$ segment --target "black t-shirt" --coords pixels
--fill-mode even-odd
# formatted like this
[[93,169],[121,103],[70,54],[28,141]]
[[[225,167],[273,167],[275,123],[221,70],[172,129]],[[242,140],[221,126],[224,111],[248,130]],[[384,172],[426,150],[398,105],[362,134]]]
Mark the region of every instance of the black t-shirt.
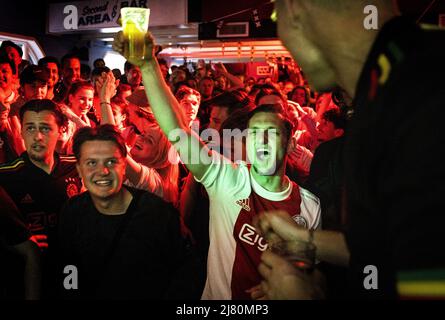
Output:
[[[179,219],[179,214],[172,206],[153,194],[144,191],[126,187],[134,196],[125,214],[115,216],[102,214],[97,211],[88,192],[82,194],[69,200],[62,212],[59,227],[59,235],[61,270],[67,265],[75,265],[78,270],[79,290],[65,290],[61,288],[63,294],[71,298],[128,299],[138,299],[142,298],[157,299],[168,297],[196,298],[199,293],[193,293],[193,272],[188,273],[186,277],[177,270],[187,265],[188,254],[185,243],[180,234]],[[113,253],[109,254],[113,240],[126,215],[131,215],[123,231],[120,240]],[[179,284],[173,292],[172,282],[179,280]],[[181,272],[186,272],[184,267]]]
[[[445,168],[442,154],[445,143],[445,132],[443,128],[445,92],[445,79],[443,75],[445,68],[445,31],[424,31],[414,24],[402,18],[396,18],[385,25],[380,32],[371,50],[358,84],[354,104],[356,108],[345,145],[345,172],[348,216],[350,223],[346,238],[351,255],[351,264],[355,297],[386,298],[396,298],[397,275],[407,270],[445,269],[445,255],[443,251],[443,228],[445,224],[445,183]],[[378,271],[378,290],[365,290],[363,283],[365,276],[364,269],[365,265],[375,265]]]

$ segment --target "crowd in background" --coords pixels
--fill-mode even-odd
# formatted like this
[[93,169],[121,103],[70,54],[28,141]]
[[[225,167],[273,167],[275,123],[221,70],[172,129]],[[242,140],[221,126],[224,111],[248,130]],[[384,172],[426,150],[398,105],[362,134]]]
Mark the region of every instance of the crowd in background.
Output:
[[[67,54],[60,60],[50,55],[40,59],[37,66],[23,60],[20,47],[9,41],[4,41],[0,49],[0,183],[3,201],[10,210],[2,210],[3,274],[14,275],[2,281],[2,297],[38,297],[41,291],[50,298],[56,291],[54,282],[61,277],[61,270],[57,268],[61,250],[60,213],[66,201],[90,189],[83,175],[79,176],[79,144],[76,152],[76,137],[90,129],[93,136],[105,128],[116,131],[121,138],[112,140],[123,145],[125,168],[123,175],[123,184],[128,187],[146,191],[159,197],[172,208],[159,211],[171,210],[178,218],[180,232],[192,261],[189,272],[195,275],[198,286],[193,294],[200,297],[206,279],[209,242],[209,196],[203,186],[195,180],[160,127],[146,95],[144,85],[140,68],[127,61],[122,76],[118,69],[110,70],[102,58],[95,59],[93,71],[74,54]],[[260,106],[278,108],[292,125],[291,137],[294,147],[288,154],[285,172],[292,182],[304,188],[314,196],[320,205],[322,228],[329,230],[342,230],[344,225],[339,204],[342,176],[341,150],[350,110],[351,99],[340,87],[327,92],[316,92],[309,87],[301,70],[290,64],[284,65],[279,74],[264,78],[247,77],[242,74],[231,74],[222,63],[196,65],[192,73],[187,66],[169,66],[165,60],[157,59],[162,77],[183,111],[184,121],[199,134],[209,128],[219,132],[223,141],[223,130],[247,129],[252,111]],[[29,291],[30,282],[19,270],[29,267],[36,255],[42,268],[42,290]],[[232,154],[232,162],[247,161],[244,139],[241,155]],[[48,112],[55,118],[54,128],[41,116]],[[327,272],[336,272],[332,279],[338,280],[342,273],[327,266]],[[333,292],[341,291],[341,285],[334,284],[329,288]],[[107,296],[105,289],[92,297]],[[231,141],[222,144],[222,149],[231,147]],[[24,267],[17,255],[26,257]],[[39,249],[37,255],[32,247],[35,242]],[[163,296],[160,285],[155,295]],[[308,228],[321,228],[321,224],[317,223]],[[213,141],[202,141],[210,146]],[[4,248],[14,248],[13,253]]]

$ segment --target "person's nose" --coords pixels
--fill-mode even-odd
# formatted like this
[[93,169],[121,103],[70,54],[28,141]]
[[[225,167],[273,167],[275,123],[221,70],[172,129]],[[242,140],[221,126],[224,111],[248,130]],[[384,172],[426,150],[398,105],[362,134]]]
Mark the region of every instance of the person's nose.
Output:
[[105,165],[104,166],[103,164],[99,166],[99,172],[100,174],[105,176],[109,174],[110,172],[109,168]]
[[39,141],[43,140],[43,135],[41,131],[39,130],[37,130],[34,136],[34,139],[35,141]]
[[257,145],[266,145],[268,142],[268,134],[267,130],[265,130],[257,133],[256,137],[256,141]]

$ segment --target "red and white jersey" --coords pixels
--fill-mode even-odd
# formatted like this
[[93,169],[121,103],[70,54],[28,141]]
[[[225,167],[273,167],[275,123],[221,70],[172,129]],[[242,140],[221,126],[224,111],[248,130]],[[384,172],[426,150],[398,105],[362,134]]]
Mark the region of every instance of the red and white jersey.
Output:
[[219,154],[213,153],[212,162],[204,176],[198,181],[204,185],[208,193],[210,201],[210,220],[209,229],[210,243],[208,255],[206,283],[202,298],[206,300],[237,299],[250,299],[250,295],[245,291],[259,284],[262,279],[257,270],[262,252],[267,249],[267,242],[256,232],[252,222],[254,216],[266,211],[279,209],[288,212],[297,223],[307,228],[316,229],[320,224],[320,205],[319,200],[316,196],[292,182],[286,177],[288,181],[288,187],[282,192],[270,192],[258,184],[252,177],[246,164],[241,162],[238,166],[229,162]]

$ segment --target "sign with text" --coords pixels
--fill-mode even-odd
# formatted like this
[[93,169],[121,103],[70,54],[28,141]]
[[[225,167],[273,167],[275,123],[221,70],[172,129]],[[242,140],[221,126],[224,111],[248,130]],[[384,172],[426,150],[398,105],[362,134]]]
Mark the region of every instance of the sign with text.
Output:
[[256,69],[257,76],[271,76],[272,72],[271,68],[267,65],[262,65],[264,66],[257,66],[257,71]]
[[187,0],[91,0],[89,1],[78,1],[63,3],[55,3],[49,4],[48,19],[48,33],[66,33],[119,27],[117,22],[120,17],[120,9],[124,7],[135,7],[150,8],[151,13],[150,18],[150,26],[167,26],[187,23]]

